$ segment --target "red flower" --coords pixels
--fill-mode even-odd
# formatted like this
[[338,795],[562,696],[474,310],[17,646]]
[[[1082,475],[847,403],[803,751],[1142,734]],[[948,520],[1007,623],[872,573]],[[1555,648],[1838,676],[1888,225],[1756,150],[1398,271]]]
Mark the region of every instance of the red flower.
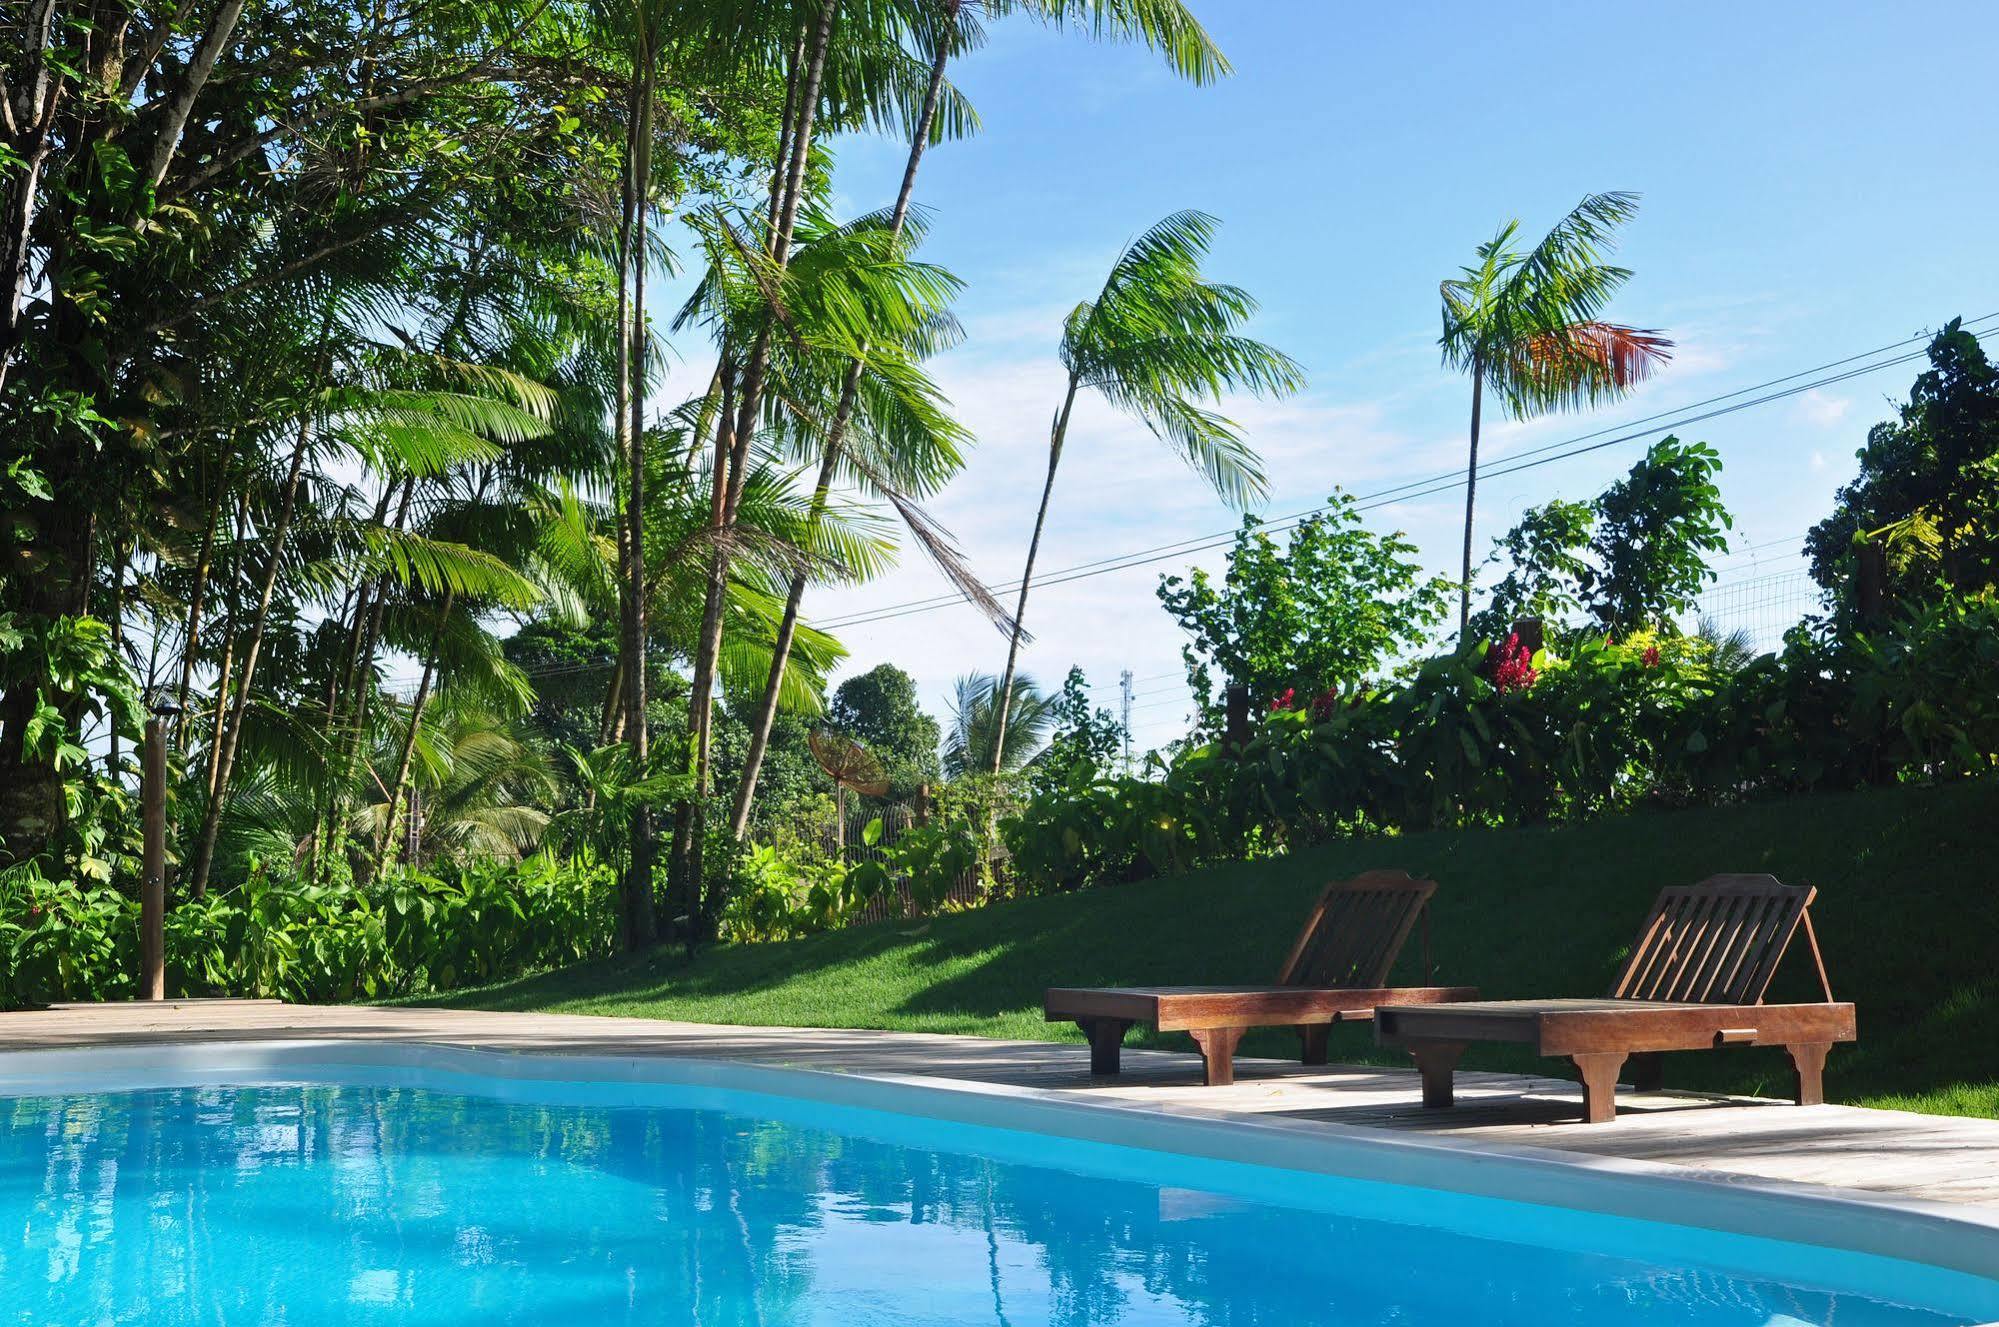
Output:
[[1652,645],[1645,650],[1642,657],[1644,666],[1648,668],[1657,667],[1661,661],[1661,654],[1658,645]]
[[1337,706],[1338,698],[1337,688],[1329,686],[1312,701],[1311,708],[1312,719],[1316,722],[1325,720]]
[[1496,652],[1498,661],[1491,670],[1491,679],[1495,689],[1503,693],[1529,689],[1538,679],[1538,672],[1531,664],[1532,653],[1519,641],[1518,633],[1513,633]]
[[1270,712],[1274,713],[1290,710],[1293,706],[1295,695],[1295,688],[1287,688],[1284,692],[1273,700],[1270,705]]

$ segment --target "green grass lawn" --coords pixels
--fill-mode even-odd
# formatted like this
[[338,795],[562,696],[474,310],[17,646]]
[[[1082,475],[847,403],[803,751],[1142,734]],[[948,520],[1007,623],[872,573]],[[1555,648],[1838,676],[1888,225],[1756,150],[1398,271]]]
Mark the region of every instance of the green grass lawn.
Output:
[[[920,923],[884,923],[782,944],[712,948],[688,964],[675,949],[583,966],[450,996],[446,1003],[483,1008],[598,1013],[722,1023],[908,1029],[1014,1038],[1078,1039],[1073,1027],[1043,1023],[1039,1001],[1046,985],[1269,980],[1322,882],[1376,866],[1404,867],[1440,881],[1431,932],[1439,981],[1476,984],[1491,998],[1602,993],[1656,889],[1726,871],[1764,871],[1821,888],[1814,916],[1837,997],[1859,1004],[1860,1043],[1833,1051],[1826,1085],[1833,1100],[1999,1118],[1999,780],[1933,789],[1895,789],[1729,809],[1650,814],[1576,827],[1445,832],[1333,844],[1292,857],[1217,868],[1173,879],[1006,904]],[[1788,1087],[1786,1058],[1778,1050],[1741,1049],[1667,1057],[1667,1086],[1780,1094]],[[1816,998],[1808,960],[1800,948],[1787,961],[1770,998]],[[1375,1049],[1365,1026],[1334,1031],[1335,1059],[1405,1062]],[[1468,1067],[1561,1069],[1506,1048],[1473,1048]],[[1243,1053],[1284,1055],[1296,1047],[1288,1033],[1266,1031],[1247,1038]],[[1400,976],[1419,979],[1413,939]],[[1186,1039],[1169,1034],[1159,1044],[1192,1049]]]

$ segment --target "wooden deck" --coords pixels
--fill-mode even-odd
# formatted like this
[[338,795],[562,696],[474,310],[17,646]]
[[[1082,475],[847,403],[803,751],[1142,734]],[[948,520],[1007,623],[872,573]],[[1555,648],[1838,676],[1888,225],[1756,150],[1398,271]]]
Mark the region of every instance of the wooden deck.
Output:
[[1199,1087],[1199,1060],[1191,1055],[1127,1049],[1121,1079],[1092,1080],[1083,1046],[857,1030],[755,1028],[567,1015],[358,1007],[311,1007],[262,1002],[215,1001],[138,1005],[75,1006],[0,1015],[0,1050],[192,1041],[321,1038],[414,1041],[523,1052],[698,1056],[871,1075],[926,1077],[1007,1084],[1145,1109],[1241,1112],[1498,1141],[1999,1208],[1999,1123],[1828,1105],[1813,1107],[1672,1093],[1620,1093],[1618,1120],[1611,1125],[1579,1126],[1580,1090],[1572,1081],[1468,1071],[1458,1077],[1458,1107],[1449,1111],[1423,1111],[1413,1070],[1341,1066],[1308,1068],[1272,1061],[1243,1059],[1232,1087]]

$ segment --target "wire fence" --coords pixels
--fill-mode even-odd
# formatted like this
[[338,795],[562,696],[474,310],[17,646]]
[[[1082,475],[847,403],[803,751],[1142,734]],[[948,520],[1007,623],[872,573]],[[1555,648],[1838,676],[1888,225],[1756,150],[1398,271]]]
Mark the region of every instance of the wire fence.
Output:
[[1720,579],[1701,596],[1694,617],[1725,635],[1741,634],[1758,654],[1781,648],[1783,634],[1821,606],[1820,589],[1803,568]]
[[[862,800],[857,815],[849,815],[841,857],[849,867],[863,861],[892,862],[894,845],[919,822],[917,807],[908,804]],[[885,892],[873,898],[847,920],[847,926],[917,916],[919,911],[906,883],[896,878]],[[977,907],[989,901],[992,872],[975,867],[961,874],[944,893],[944,909]],[[880,827],[870,843],[869,822],[879,820]],[[826,847],[831,848],[837,832],[826,835]],[[997,855],[992,867],[1002,865]]]

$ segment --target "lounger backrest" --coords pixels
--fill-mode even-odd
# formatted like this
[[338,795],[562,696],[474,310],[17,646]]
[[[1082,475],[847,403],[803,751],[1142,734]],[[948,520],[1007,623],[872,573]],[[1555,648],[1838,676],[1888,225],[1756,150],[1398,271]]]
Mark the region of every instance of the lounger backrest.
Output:
[[1398,955],[1436,888],[1434,881],[1413,878],[1404,871],[1382,869],[1328,885],[1315,904],[1278,975],[1278,984],[1322,988],[1374,988],[1384,986]]
[[1786,886],[1769,875],[1719,875],[1692,886],[1663,889],[1611,991],[1612,998],[1659,1001],[1749,1005],[1760,1003],[1802,919],[1809,925],[1807,910],[1816,893],[1811,886]]

